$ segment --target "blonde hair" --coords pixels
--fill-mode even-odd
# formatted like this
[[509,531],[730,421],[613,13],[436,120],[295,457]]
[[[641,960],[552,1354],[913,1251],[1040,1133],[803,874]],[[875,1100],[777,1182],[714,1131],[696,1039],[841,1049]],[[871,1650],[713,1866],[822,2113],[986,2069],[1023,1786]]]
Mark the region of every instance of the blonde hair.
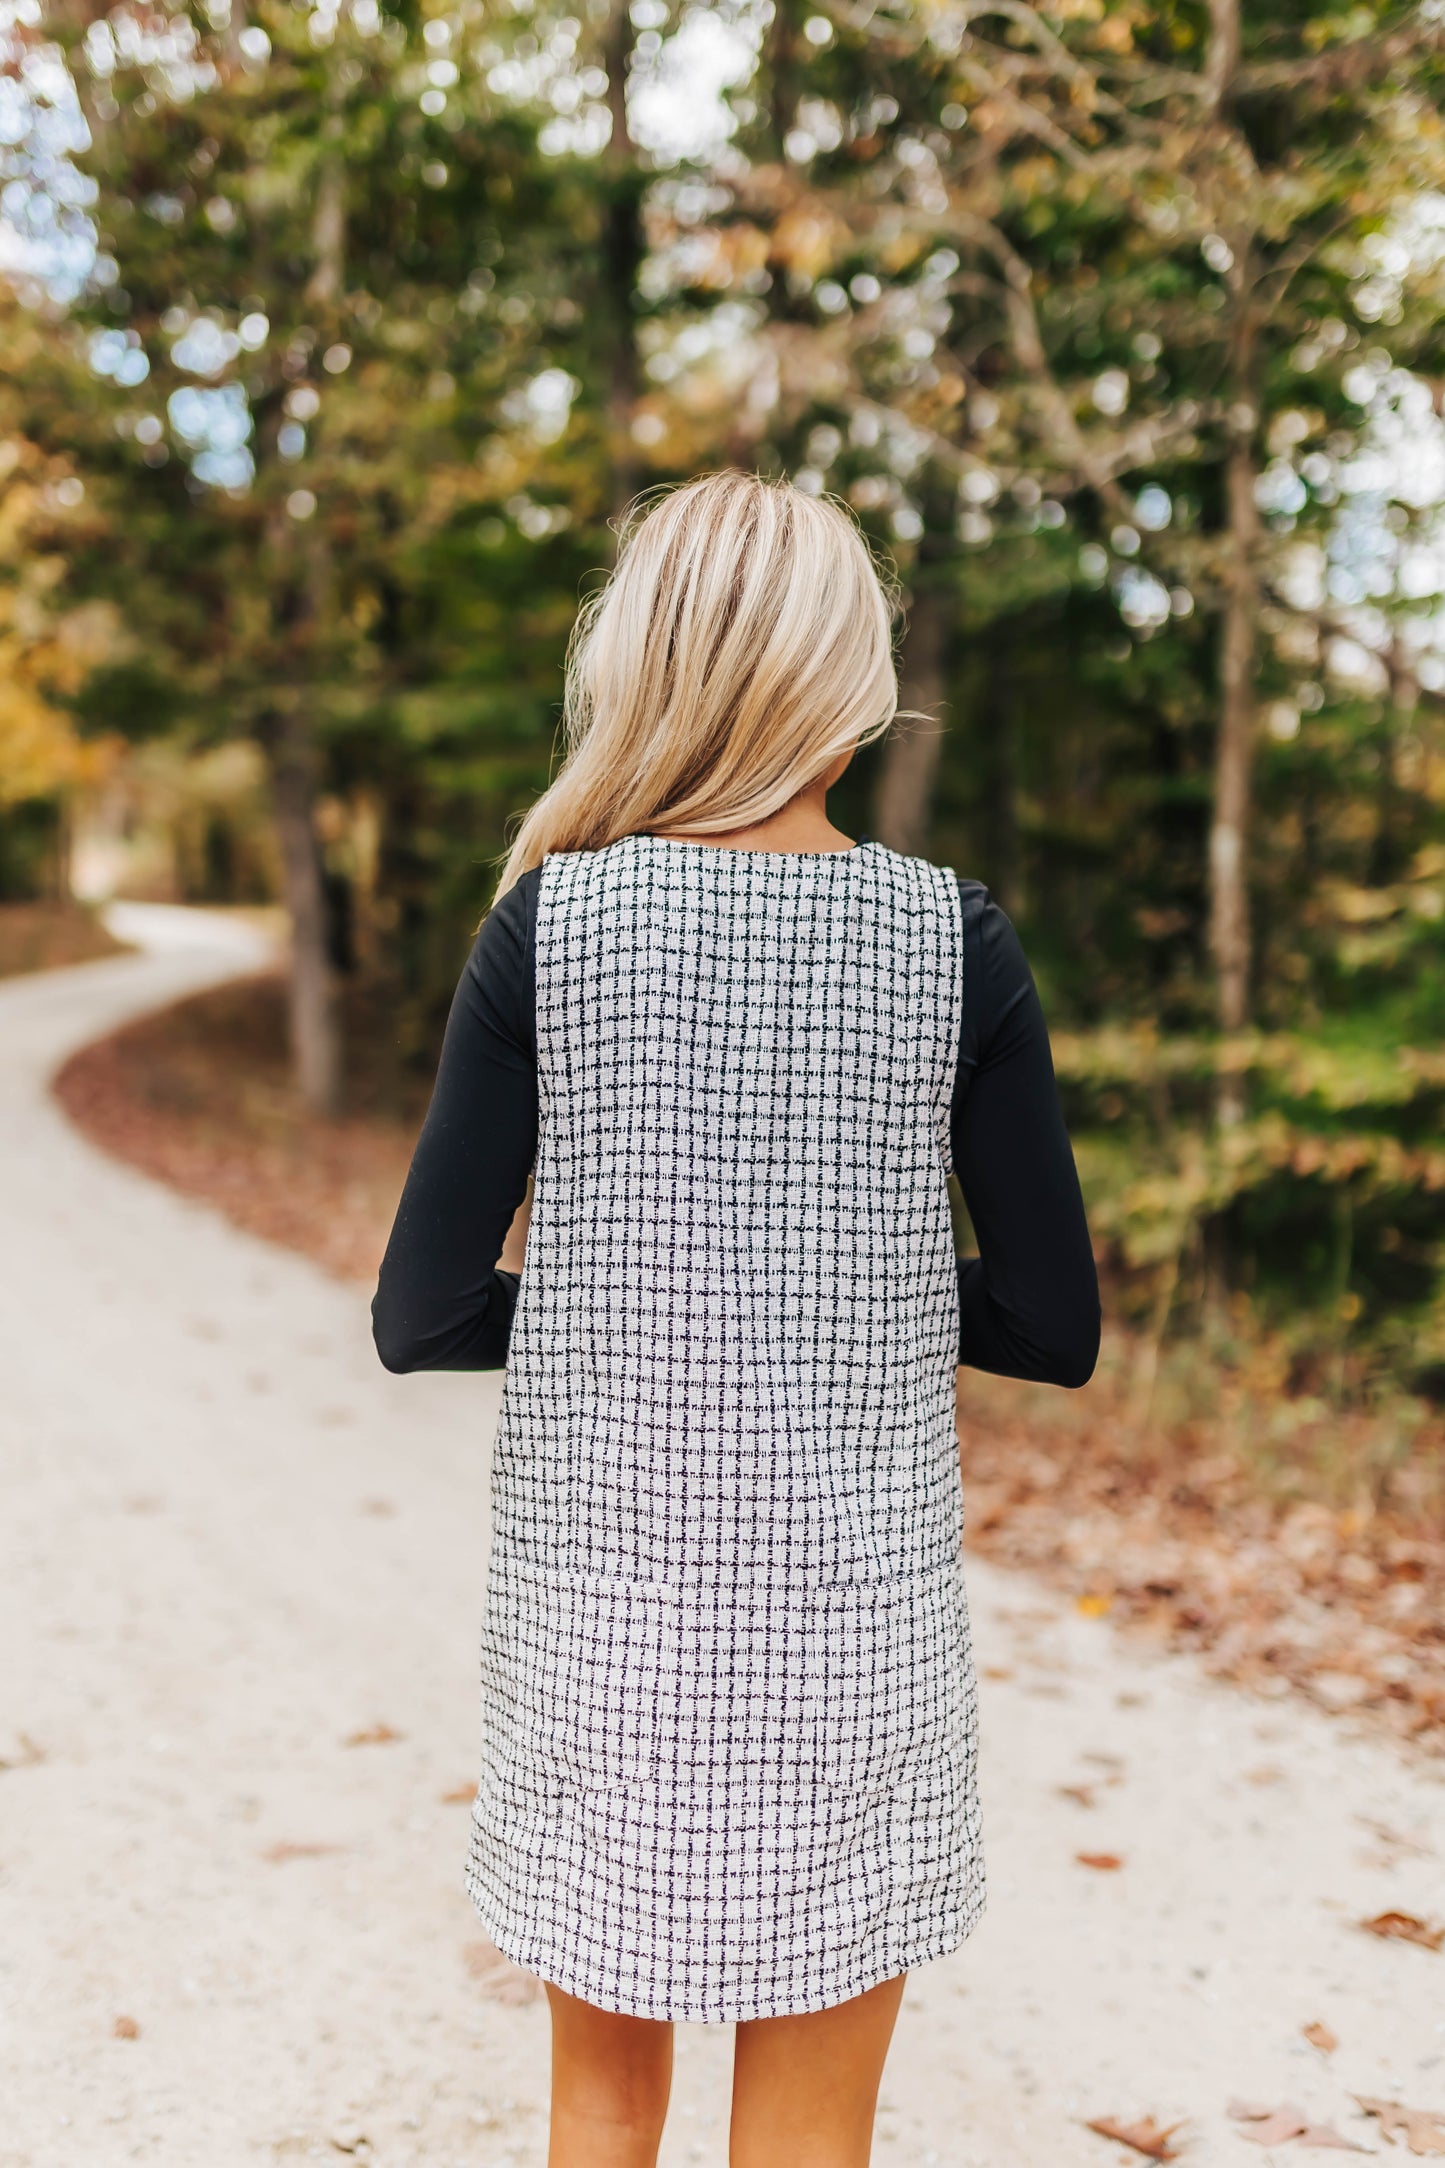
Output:
[[524,817],[506,858],[497,897],[550,852],[593,849],[635,832],[722,833],[764,820],[825,772],[838,755],[884,734],[896,712],[898,693],[892,650],[896,592],[890,573],[876,565],[852,515],[841,502],[739,471],[725,469],[638,501],[625,524],[615,570],[580,612],[569,643],[563,714],[565,757],[552,783]]

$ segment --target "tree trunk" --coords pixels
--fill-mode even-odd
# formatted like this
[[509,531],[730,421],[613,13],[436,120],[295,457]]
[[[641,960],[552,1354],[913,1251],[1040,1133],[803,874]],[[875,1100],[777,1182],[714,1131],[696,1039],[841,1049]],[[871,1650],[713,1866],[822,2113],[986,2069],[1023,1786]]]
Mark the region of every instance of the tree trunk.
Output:
[[[261,718],[256,732],[267,758],[274,826],[282,862],[283,896],[291,931],[288,1003],[292,1079],[304,1104],[312,1112],[330,1120],[339,1110],[342,1052],[330,958],[329,913],[316,821],[320,763],[312,722],[313,702],[305,670],[298,685],[283,690],[271,712]],[[297,538],[283,506],[277,503],[267,526],[277,625],[291,630],[304,621],[314,641],[316,621],[328,608],[331,565],[323,536],[313,535],[306,566],[296,566]]]
[[1384,657],[1389,677],[1389,694],[1382,711],[1378,752],[1379,763],[1376,799],[1376,829],[1371,846],[1366,877],[1371,885],[1383,886],[1400,878],[1410,857],[1409,823],[1413,796],[1401,778],[1402,743],[1413,725],[1419,702],[1419,688],[1412,661],[1397,639]]
[[873,831],[879,841],[898,851],[921,856],[931,831],[934,789],[945,731],[943,712],[946,700],[948,647],[953,615],[951,594],[935,582],[919,583],[910,613],[900,684],[900,709],[923,709],[926,720],[901,715],[886,743],[876,785]]
[[342,1064],[334,985],[329,959],[326,892],[315,826],[316,752],[312,732],[299,709],[280,719],[271,744],[271,775],[274,817],[282,861],[285,899],[291,926],[291,956],[288,995],[293,1071],[305,1106],[328,1120],[338,1113]]
[[[1257,431],[1247,255],[1241,250],[1233,406],[1224,474],[1226,589],[1220,633],[1220,716],[1213,769],[1213,821],[1209,830],[1209,950],[1215,971],[1215,1012],[1223,1034],[1242,1032],[1250,1020],[1250,789],[1254,759],[1254,647],[1259,619],[1259,510],[1254,502],[1254,437]],[[1216,1104],[1222,1126],[1244,1121],[1244,1080],[1234,1073],[1221,1073]]]
[[[1256,353],[1253,237],[1247,205],[1241,205],[1226,282],[1231,314],[1228,431],[1225,471],[1225,598],[1219,646],[1220,712],[1216,739],[1212,819],[1209,840],[1209,947],[1215,973],[1217,1021],[1223,1034],[1238,1034],[1248,1024],[1251,951],[1247,854],[1256,712],[1256,651],[1259,596],[1256,446],[1259,424]],[[1240,53],[1239,0],[1211,0],[1211,45],[1207,75],[1210,104],[1219,120],[1227,115]],[[1221,1126],[1237,1125],[1245,1113],[1244,1082],[1238,1074],[1222,1072],[1217,1086],[1216,1113]]]
[[1006,620],[995,624],[987,634],[979,730],[969,732],[970,747],[976,746],[981,764],[981,807],[985,840],[984,871],[996,900],[1011,917],[1020,915],[1024,903],[1017,798],[1017,781],[1014,744],[1013,651],[1012,629]]
[[[337,616],[329,535],[320,512],[303,540],[278,494],[268,517],[266,535],[274,626],[287,656],[290,681],[281,688],[258,733],[268,756],[273,816],[282,864],[284,898],[291,930],[288,1000],[292,1078],[308,1111],[330,1120],[339,1110],[343,1062],[331,953],[330,908],[315,818],[321,765],[314,729],[315,685],[320,685]],[[347,213],[344,125],[345,91],[339,59],[332,53],[327,69],[311,222],[311,263],[304,296],[316,313],[322,343],[338,333],[337,309],[343,292]],[[275,456],[276,415],[258,435],[257,452],[264,466]]]
[[642,217],[644,181],[627,115],[627,89],[634,45],[630,0],[612,0],[604,37],[604,60],[612,125],[603,167],[606,181],[603,271],[609,326],[608,383],[606,409],[612,471],[613,512],[623,512],[641,487],[642,475],[633,429],[641,386],[634,303],[645,244]]
[[[1212,824],[1209,841],[1210,903],[1209,942],[1216,975],[1218,1024],[1227,1035],[1243,1031],[1249,1019],[1250,933],[1247,852],[1255,723],[1256,624],[1259,601],[1255,557],[1257,518],[1254,494],[1255,466],[1251,441],[1239,431],[1229,450],[1226,471],[1229,552],[1228,587],[1220,633],[1220,711],[1216,743]],[[1220,1079],[1218,1111],[1222,1123],[1237,1123],[1245,1112],[1242,1080],[1228,1074]]]
[[326,69],[320,156],[311,227],[311,271],[305,291],[306,303],[324,310],[333,307],[341,297],[347,229],[346,175],[344,149],[345,84],[337,57],[333,54]]
[[70,795],[62,793],[56,804],[52,879],[55,902],[64,905],[74,900],[71,872],[73,855],[74,807]]
[[949,573],[958,549],[953,526],[956,504],[953,480],[931,465],[921,477],[918,500],[924,523],[913,571],[899,689],[899,710],[922,710],[924,721],[901,715],[885,744],[875,788],[873,832],[886,846],[921,856],[932,830],[934,793],[946,727],[950,651],[957,601]]
[[800,8],[797,0],[774,0],[771,22],[766,37],[764,53],[767,85],[770,144],[772,155],[781,161],[785,156],[784,142],[794,123],[800,87],[798,45]]
[[[312,1113],[331,1120],[339,1111],[343,1061],[332,960],[331,916],[316,824],[319,765],[307,679],[316,683],[336,611],[329,536],[320,515],[304,541],[304,563],[292,586],[295,614],[304,626],[306,665],[301,686],[288,691],[270,741],[273,803],[291,931],[289,1014],[293,1075],[304,1104]],[[311,228],[311,269],[305,291],[306,303],[318,312],[324,330],[335,331],[334,314],[342,295],[347,227],[343,78],[334,54],[326,73],[321,144]],[[295,553],[299,539],[281,513],[275,537],[281,563]]]

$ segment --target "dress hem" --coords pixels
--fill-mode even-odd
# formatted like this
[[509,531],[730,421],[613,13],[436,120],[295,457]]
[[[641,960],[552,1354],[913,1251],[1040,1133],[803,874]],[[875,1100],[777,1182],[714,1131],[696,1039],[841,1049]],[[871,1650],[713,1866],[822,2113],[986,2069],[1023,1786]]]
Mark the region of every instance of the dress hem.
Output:
[[882,1966],[865,1970],[840,1992],[830,1990],[825,1998],[785,1999],[761,2008],[757,1996],[745,2006],[724,2008],[681,2003],[659,2008],[655,2002],[598,1999],[595,1993],[586,1992],[575,1973],[567,1977],[565,1968],[541,1972],[521,1937],[513,1936],[489,1908],[481,1883],[468,1873],[463,1884],[474,1908],[500,1954],[533,1977],[607,2013],[662,2022],[716,2024],[752,2022],[769,2018],[807,2015],[843,2005],[885,1982],[953,1953],[968,1940],[987,1908],[987,1887],[980,1879],[954,1924],[924,1944],[910,1945],[905,1955]]

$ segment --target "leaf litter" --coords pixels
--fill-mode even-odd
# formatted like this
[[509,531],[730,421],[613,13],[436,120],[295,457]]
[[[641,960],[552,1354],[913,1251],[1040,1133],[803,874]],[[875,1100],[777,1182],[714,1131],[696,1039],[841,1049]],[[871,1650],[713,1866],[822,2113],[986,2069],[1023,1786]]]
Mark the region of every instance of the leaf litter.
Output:
[[46,1759],[46,1751],[27,1733],[22,1731],[15,1734],[20,1751],[16,1756],[0,1758],[0,1771],[7,1771],[42,1764]]
[[1409,1913],[1398,1910],[1387,1910],[1358,1923],[1364,1930],[1380,1938],[1406,1941],[1433,1952],[1438,1952],[1445,1943],[1445,1926],[1434,1926]]
[[[959,1374],[969,1547],[1008,1565],[1041,1573],[1072,1595],[1080,1615],[1146,1631],[1167,1645],[1201,1652],[1213,1673],[1267,1693],[1299,1692],[1321,1707],[1445,1754],[1445,1515],[1441,1424],[1426,1424],[1380,1478],[1380,1425],[1366,1412],[1292,1404],[1289,1453],[1272,1461],[1242,1444],[1254,1431],[1247,1381],[1225,1378],[1208,1408],[1141,1421],[1130,1380],[1139,1342],[1118,1328],[1090,1394],[1064,1409],[1050,1387],[1031,1394],[973,1371]],[[54,1088],[70,1116],[102,1148],[186,1194],[206,1199],[241,1227],[309,1256],[342,1279],[373,1282],[426,1097],[419,1080],[396,1073],[367,989],[349,989],[348,1037],[362,1064],[352,1083],[353,1110],[333,1124],[305,1117],[289,1084],[283,984],[270,973],[181,1002],[88,1047],[64,1066]],[[1300,1496],[1299,1469],[1363,1472],[1348,1497]]]
[[1378,2121],[1382,2132],[1388,2140],[1402,2139],[1414,2156],[1445,2155],[1445,2112],[1414,2109],[1382,2099],[1356,2095],[1357,2104],[1365,2113]]
[[1160,2127],[1151,2116],[1129,2124],[1111,2116],[1087,2120],[1085,2127],[1142,2155],[1160,2161],[1174,2160],[1180,2157],[1180,2149],[1171,2144],[1171,2140],[1184,2126],[1182,2122]]
[[1263,2147],[1270,2147],[1296,2141],[1309,2148],[1365,2152],[1369,2149],[1346,2137],[1329,2125],[1315,2123],[1306,2111],[1290,2104],[1272,2107],[1234,2100],[1227,2105],[1226,2113],[1232,2120],[1251,2126],[1239,2132],[1242,2137]]
[[[1107,1367],[1081,1405],[1062,1410],[1044,1394],[1006,1393],[982,1373],[960,1372],[959,1415],[968,1549],[1010,1568],[1037,1573],[1072,1598],[1078,1615],[1149,1636],[1158,1645],[1199,1654],[1210,1674],[1267,1695],[1298,1694],[1335,1717],[1369,1725],[1430,1753],[1445,1754],[1445,1530],[1435,1430],[1415,1438],[1409,1458],[1371,1493],[1302,1497],[1250,1452],[1248,1411],[1224,1393],[1211,1411],[1149,1426],[1127,1419],[1126,1395],[1113,1373],[1127,1369],[1127,1344],[1120,1340],[1121,1360]],[[1297,1439],[1290,1466],[1370,1464],[1368,1418],[1333,1408]]]

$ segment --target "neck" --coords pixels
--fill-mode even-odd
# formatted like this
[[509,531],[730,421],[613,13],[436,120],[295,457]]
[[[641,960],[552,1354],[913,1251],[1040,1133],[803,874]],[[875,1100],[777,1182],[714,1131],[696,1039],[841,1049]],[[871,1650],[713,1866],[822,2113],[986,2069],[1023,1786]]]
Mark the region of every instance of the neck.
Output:
[[807,787],[776,812],[761,821],[730,830],[702,832],[695,830],[656,830],[674,839],[731,848],[788,851],[831,851],[851,848],[854,840],[830,823],[826,810],[827,784],[820,782]]

